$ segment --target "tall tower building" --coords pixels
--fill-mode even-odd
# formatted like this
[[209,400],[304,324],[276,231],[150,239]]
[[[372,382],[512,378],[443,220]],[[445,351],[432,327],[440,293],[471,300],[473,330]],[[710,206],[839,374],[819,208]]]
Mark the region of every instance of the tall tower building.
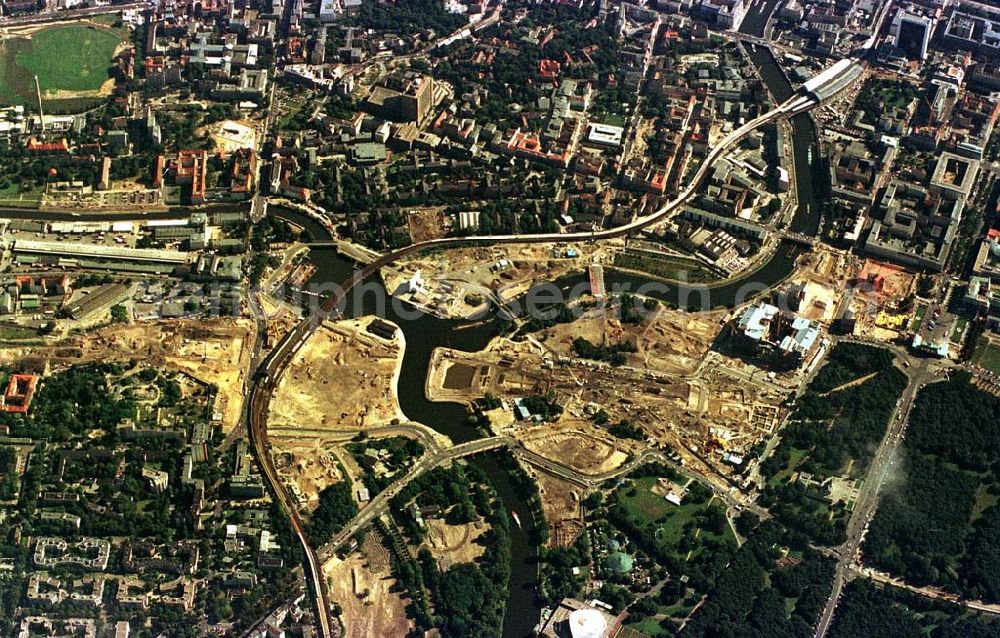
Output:
[[926,60],[930,42],[934,29],[934,20],[930,17],[914,13],[902,8],[898,13],[894,22],[895,46],[905,52],[908,58],[913,59]]

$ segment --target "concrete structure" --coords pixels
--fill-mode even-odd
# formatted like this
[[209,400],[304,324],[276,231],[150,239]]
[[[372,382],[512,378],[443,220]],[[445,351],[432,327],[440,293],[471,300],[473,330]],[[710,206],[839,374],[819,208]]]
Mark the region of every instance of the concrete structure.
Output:
[[852,59],[846,57],[808,80],[800,89],[801,94],[814,98],[817,102],[828,100],[855,82],[864,73],[864,67]]
[[174,165],[176,183],[180,185],[191,185],[190,200],[192,204],[200,204],[205,202],[207,162],[207,150],[180,150]]
[[116,284],[105,285],[67,305],[61,310],[61,314],[78,321],[86,320],[109,310],[114,306],[128,299],[129,287],[123,284]]
[[475,230],[479,228],[480,211],[461,211],[458,215],[459,228],[462,230]]
[[101,244],[90,244],[16,239],[10,249],[16,254],[28,254],[121,261],[155,263],[174,266],[189,263],[191,258],[189,254],[184,252],[168,250],[131,248]]
[[738,30],[749,8],[750,3],[743,0],[699,0],[695,12],[696,16],[722,29]]
[[931,187],[939,190],[948,192],[961,197],[968,198],[979,174],[980,164],[978,160],[968,158],[949,152],[944,152],[940,155],[930,182]]
[[[76,564],[88,569],[101,571],[106,570],[111,548],[110,542],[106,539],[90,538],[84,538],[76,543],[69,543],[63,539],[59,538],[42,537],[37,540],[34,556],[34,563],[41,567],[52,567],[61,565]],[[91,557],[84,557],[90,553],[96,554]]]
[[588,143],[606,147],[617,148],[621,145],[625,130],[621,127],[595,123],[591,123],[588,127],[588,131],[586,139]]
[[24,374],[13,374],[10,378],[5,392],[2,399],[2,407],[4,412],[27,413],[36,387],[37,379],[36,375]]
[[888,186],[879,207],[881,218],[874,220],[865,245],[865,252],[897,263],[938,272],[943,270],[958,228],[965,202],[965,197],[950,190],[930,190],[914,183],[893,180]]
[[1000,284],[1000,232],[995,229],[991,229],[988,233],[987,237],[981,242],[973,268],[973,273],[977,276]]
[[739,346],[750,353],[760,356],[772,356],[797,366],[805,360],[818,344],[821,330],[819,324],[788,312],[784,312],[771,304],[760,302],[745,309],[733,323],[733,331]]
[[906,53],[909,58],[923,60],[927,58],[929,44],[936,24],[933,18],[915,13],[905,8],[900,8],[893,23],[893,32],[895,46]]
[[946,44],[964,50],[968,50],[995,58],[1000,58],[1000,8],[966,0],[961,2],[950,17],[944,30],[942,40]]
[[321,0],[318,13],[318,17],[321,22],[333,22],[339,17],[342,12],[342,9],[339,0]]
[[434,105],[434,81],[432,77],[411,72],[407,72],[401,75],[390,76],[374,87],[364,103],[365,107],[375,114],[395,121],[423,123],[428,118]]
[[539,635],[544,638],[610,638],[616,635],[621,627],[616,618],[597,606],[597,602],[590,604],[577,600],[568,598],[562,600],[542,627]]

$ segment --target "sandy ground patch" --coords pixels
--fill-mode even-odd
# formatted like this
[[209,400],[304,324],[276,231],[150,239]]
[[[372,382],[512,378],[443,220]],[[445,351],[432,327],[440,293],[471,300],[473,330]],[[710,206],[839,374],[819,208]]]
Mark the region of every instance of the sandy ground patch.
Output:
[[270,425],[315,428],[364,428],[389,424],[394,418],[403,419],[393,389],[401,354],[399,333],[391,343],[367,332],[365,328],[372,318],[324,324],[298,352],[288,370],[282,377],[271,405]]
[[583,495],[580,487],[549,475],[542,472],[535,472],[534,477],[539,487],[544,513],[550,529],[549,547],[561,547],[571,545],[584,528],[583,521],[581,515],[580,502]]
[[395,591],[396,581],[391,575],[389,564],[389,553],[376,532],[370,531],[361,549],[352,553],[344,560],[335,557],[323,567],[328,580],[331,598],[341,606],[341,618],[345,627],[344,638],[364,638],[406,636],[413,628],[412,624],[406,617],[406,601]]
[[475,316],[485,298],[494,295],[508,301],[517,298],[536,283],[552,281],[566,274],[582,272],[593,261],[611,261],[611,247],[607,242],[600,244],[577,243],[466,248],[409,257],[382,271],[389,291],[402,291],[418,271],[423,281],[423,288],[418,295],[405,294],[404,298],[439,315],[454,317]]
[[17,362],[28,369],[44,370],[47,365],[139,360],[152,366],[185,372],[201,381],[214,384],[219,389],[213,416],[226,434],[239,422],[244,395],[247,371],[256,333],[250,319],[197,319],[113,325],[104,327],[84,335],[74,335],[52,345],[0,349],[0,363]]
[[610,345],[625,342],[636,343],[638,353],[628,355],[628,364],[659,372],[671,374],[684,374],[694,371],[703,357],[709,350],[720,329],[719,321],[722,314],[695,315],[661,307],[649,319],[638,325],[625,324],[598,311],[568,324],[560,324],[540,332],[537,336],[546,346],[562,356],[575,357],[572,346],[574,339],[582,337],[597,345]]
[[442,518],[426,520],[427,533],[424,544],[438,561],[441,569],[445,570],[454,565],[466,562],[472,562],[484,553],[486,547],[476,542],[488,529],[488,525],[481,521],[460,525],[450,525]]
[[213,383],[219,387],[219,402],[217,406],[222,414],[223,431],[228,432],[238,423],[244,394],[245,378],[253,345],[254,334],[252,324],[249,320],[240,320],[237,325],[242,330],[214,334],[209,331],[198,331],[190,334],[190,338],[182,338],[173,356],[167,356],[167,362],[188,372],[199,379]]
[[42,369],[47,365],[115,361],[141,360],[152,366],[183,371],[204,382],[217,385],[218,391],[215,413],[224,432],[230,431],[238,423],[244,394],[246,377],[255,333],[250,319],[225,319],[165,321],[108,326],[83,335],[73,335],[53,345],[0,350],[0,362],[18,361],[33,368]]
[[314,439],[284,439],[280,437],[269,437],[272,456],[279,474],[288,486],[292,496],[301,507],[310,512],[318,506],[318,494],[326,487],[342,479],[337,463],[342,460],[333,450]]
[[[548,428],[535,428],[522,439],[526,448],[540,455],[560,462],[584,474],[596,475],[615,470],[628,460],[629,454],[596,437],[577,430],[557,429],[553,426]],[[594,426],[581,424],[584,428]]]
[[201,128],[195,131],[196,136],[209,135],[215,143],[217,150],[228,153],[232,153],[243,148],[256,148],[257,133],[254,122],[250,120],[225,120]]
[[435,208],[411,210],[407,216],[408,229],[413,243],[444,237],[449,230],[445,220],[444,207],[433,207]]

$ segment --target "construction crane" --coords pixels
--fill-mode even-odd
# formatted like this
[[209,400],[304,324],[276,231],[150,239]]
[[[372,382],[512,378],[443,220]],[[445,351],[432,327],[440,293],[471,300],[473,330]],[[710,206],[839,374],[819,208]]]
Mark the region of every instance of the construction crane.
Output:
[[40,137],[44,139],[45,135],[44,122],[44,116],[42,102],[42,96],[38,76],[35,74],[34,79],[38,104],[40,132]]

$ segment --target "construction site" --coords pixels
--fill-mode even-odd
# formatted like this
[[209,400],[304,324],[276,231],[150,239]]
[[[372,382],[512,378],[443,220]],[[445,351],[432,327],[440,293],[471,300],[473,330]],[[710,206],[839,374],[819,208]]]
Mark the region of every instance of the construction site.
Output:
[[150,366],[184,372],[205,383],[214,384],[218,389],[213,418],[227,433],[238,423],[247,381],[246,377],[255,335],[252,321],[243,319],[220,318],[218,319],[165,321],[108,326],[86,335],[73,335],[56,344],[0,349],[0,364],[16,363],[20,369],[45,371],[49,365],[130,360],[141,360]]
[[283,437],[279,434],[275,436],[269,436],[272,457],[277,471],[284,481],[291,495],[301,509],[311,513],[318,505],[319,493],[328,486],[343,479],[338,464],[341,460],[334,444],[326,443],[320,438]]
[[552,548],[570,546],[585,529],[581,502],[584,492],[583,488],[530,467],[528,471],[538,486],[544,513],[550,530],[548,546]]
[[553,281],[565,275],[582,271],[592,262],[612,262],[614,251],[624,245],[616,240],[599,244],[558,244],[461,248],[442,253],[425,253],[407,257],[382,271],[387,289],[393,294],[437,316],[448,318],[469,318],[485,310],[491,300],[502,304],[518,298],[536,284]]
[[898,338],[902,332],[916,324],[917,315],[914,308],[906,301],[914,295],[918,278],[916,274],[898,266],[867,259],[860,268],[855,279],[856,291],[850,302],[850,309],[856,319],[855,335],[890,341]]
[[[725,313],[693,315],[662,310],[641,326],[624,326],[616,319],[584,319],[539,333],[539,340],[512,341],[500,336],[482,351],[471,353],[442,349],[434,352],[426,385],[429,399],[470,403],[488,395],[500,399],[501,406],[487,412],[494,433],[514,436],[531,452],[566,465],[583,475],[597,475],[613,471],[653,443],[675,449],[684,460],[718,475],[741,473],[744,455],[759,442],[775,433],[786,411],[780,406],[795,386],[799,375],[779,379],[749,364],[722,355],[710,349]],[[638,351],[628,355],[625,365],[616,366],[575,356],[571,343],[576,336],[583,336],[600,345],[635,339]],[[520,401],[526,397],[551,397],[561,409],[556,416],[530,413]],[[623,421],[638,428],[642,436],[619,439],[610,427]]]
[[301,348],[276,389],[269,421],[269,427],[362,429],[386,425],[395,419],[404,420],[395,395],[395,382],[402,357],[402,335],[398,332],[390,339],[375,335],[366,328],[377,320],[369,317],[359,320],[348,320],[325,323]]
[[331,598],[337,602],[341,609],[340,617],[344,625],[344,638],[369,638],[375,636],[406,636],[413,630],[413,623],[407,618],[406,607],[409,601],[400,595],[396,579],[391,576],[390,554],[380,534],[373,530],[367,534],[363,544],[344,558],[334,557],[324,565],[323,570],[329,584]]
[[558,324],[537,333],[534,337],[556,357],[575,357],[573,341],[581,337],[596,345],[608,345],[626,342],[636,344],[637,352],[628,356],[628,365],[666,374],[688,374],[694,371],[713,344],[725,314],[724,310],[699,315],[658,306],[652,311],[645,311],[650,317],[639,324],[629,324],[614,318],[620,314],[616,308],[596,308],[570,324]]
[[426,547],[438,563],[440,569],[445,570],[460,563],[473,562],[484,553],[485,547],[479,539],[489,530],[489,525],[480,519],[467,523],[455,525],[449,524],[444,517],[439,518],[430,518],[425,520],[426,532],[426,537],[422,547]]

